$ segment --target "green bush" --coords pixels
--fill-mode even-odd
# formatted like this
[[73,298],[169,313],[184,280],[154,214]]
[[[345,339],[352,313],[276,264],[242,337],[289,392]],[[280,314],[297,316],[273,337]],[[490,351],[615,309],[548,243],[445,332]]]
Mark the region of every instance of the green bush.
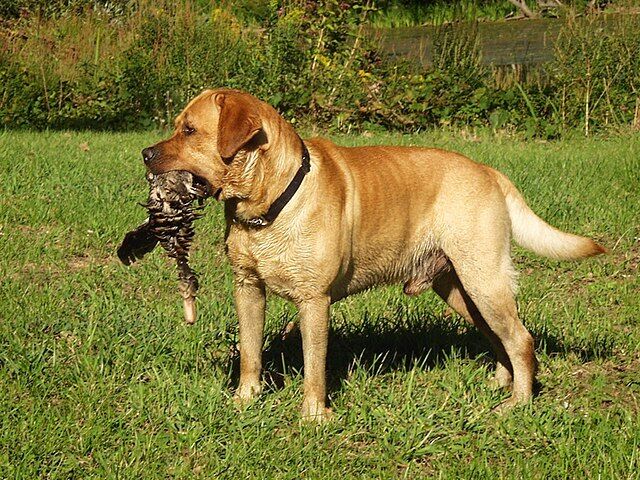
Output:
[[256,35],[243,33],[235,18],[219,9],[212,10],[206,18],[186,8],[168,11],[145,12],[140,20],[140,33],[124,53],[121,63],[126,92],[136,92],[131,101],[142,116],[162,125],[170,123],[188,100],[205,88],[216,85],[241,86],[235,79],[240,76],[253,77],[257,74],[250,58],[258,44]]
[[552,67],[552,71],[557,99],[554,103],[554,113],[563,125],[582,128],[587,136],[592,131],[611,125],[627,125],[632,123],[638,126],[638,111],[640,96],[640,16],[635,15],[569,18],[556,45],[556,61]]
[[275,106],[294,123],[344,130],[381,128],[411,131],[443,125],[489,126],[495,129],[520,129],[529,136],[556,137],[568,129],[583,128],[587,134],[614,126],[639,124],[640,48],[636,35],[640,28],[639,16],[568,18],[556,47],[556,60],[533,82],[514,77],[506,82],[481,62],[475,23],[445,24],[435,30],[432,65],[427,69],[381,57],[365,28],[374,10],[368,1],[308,0],[237,2],[230,9],[225,2],[92,2],[83,1],[31,2],[43,15],[23,15],[5,23],[0,32],[0,121],[7,127],[121,129],[169,126],[186,102],[204,88],[222,86],[245,89]]

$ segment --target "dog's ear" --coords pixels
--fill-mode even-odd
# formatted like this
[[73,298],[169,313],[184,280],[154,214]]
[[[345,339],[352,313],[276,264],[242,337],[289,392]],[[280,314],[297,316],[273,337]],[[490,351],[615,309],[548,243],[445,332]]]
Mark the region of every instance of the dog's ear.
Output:
[[217,143],[219,153],[223,159],[229,159],[234,157],[240,149],[253,139],[258,133],[262,131],[262,123],[260,118],[251,102],[241,96],[232,94],[218,94],[215,99],[216,103],[220,108]]

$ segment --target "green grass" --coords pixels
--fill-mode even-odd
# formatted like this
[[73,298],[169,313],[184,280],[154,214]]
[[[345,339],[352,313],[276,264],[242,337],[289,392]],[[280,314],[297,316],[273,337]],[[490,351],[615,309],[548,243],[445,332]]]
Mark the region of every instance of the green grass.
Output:
[[199,225],[192,265],[201,272],[200,315],[196,326],[184,326],[174,267],[159,250],[130,269],[119,264],[114,253],[124,233],[143,220],[146,188],[139,150],[160,138],[159,134],[33,133],[0,133],[0,478],[424,478],[638,478],[640,435],[640,305],[639,136],[543,143],[482,135],[478,138],[449,133],[336,138],[342,144],[381,143],[435,145],[460,151],[507,173],[540,215],[561,228],[597,238],[612,250],[606,256],[577,263],[543,260],[516,248],[514,252],[520,275],[519,309],[523,320],[537,338],[540,390],[533,403],[499,418],[489,410],[508,394],[490,389],[487,380],[493,367],[487,344],[476,331],[448,313],[432,293],[405,299],[399,287],[383,288],[345,300],[333,307],[329,381],[334,420],[319,428],[299,423],[302,388],[300,344],[280,342],[279,330],[296,315],[293,307],[278,299],[270,299],[265,346],[266,392],[244,411],[232,403],[232,389],[237,380],[237,359],[234,354],[237,329],[231,298],[231,275],[224,256],[221,206],[211,203]]

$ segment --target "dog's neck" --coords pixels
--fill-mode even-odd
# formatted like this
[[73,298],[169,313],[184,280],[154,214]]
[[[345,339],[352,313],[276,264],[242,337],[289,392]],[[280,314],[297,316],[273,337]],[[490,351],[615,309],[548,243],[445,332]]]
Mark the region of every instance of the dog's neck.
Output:
[[259,148],[251,151],[240,151],[230,167],[223,190],[223,199],[232,200],[234,213],[234,220],[249,225],[264,217],[272,206],[287,189],[300,169],[306,148],[298,135],[287,125],[294,135],[277,135],[267,148],[263,150]]

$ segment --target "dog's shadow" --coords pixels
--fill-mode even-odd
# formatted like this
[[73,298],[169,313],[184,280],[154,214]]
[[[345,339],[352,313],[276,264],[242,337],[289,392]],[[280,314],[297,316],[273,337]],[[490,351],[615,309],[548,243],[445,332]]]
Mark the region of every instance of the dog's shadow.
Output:
[[[427,369],[444,364],[452,358],[465,358],[485,362],[494,362],[489,342],[477,329],[455,315],[441,315],[433,312],[423,311],[407,317],[365,319],[361,324],[355,325],[344,323],[334,326],[330,332],[327,362],[327,384],[329,393],[339,391],[351,371],[356,368],[377,374],[408,370],[415,367]],[[277,390],[284,387],[286,378],[300,374],[303,370],[302,342],[298,329],[285,337],[276,333],[266,340],[267,345],[263,353],[264,376],[268,389]],[[612,354],[613,345],[604,339],[599,338],[587,343],[575,343],[554,335],[547,330],[533,327],[530,331],[536,340],[537,352],[543,351],[548,355],[564,355],[573,354],[585,362],[598,358],[606,358]],[[239,359],[237,354],[233,360],[231,383],[237,385],[239,374]],[[538,383],[534,388],[538,394],[544,387]]]

